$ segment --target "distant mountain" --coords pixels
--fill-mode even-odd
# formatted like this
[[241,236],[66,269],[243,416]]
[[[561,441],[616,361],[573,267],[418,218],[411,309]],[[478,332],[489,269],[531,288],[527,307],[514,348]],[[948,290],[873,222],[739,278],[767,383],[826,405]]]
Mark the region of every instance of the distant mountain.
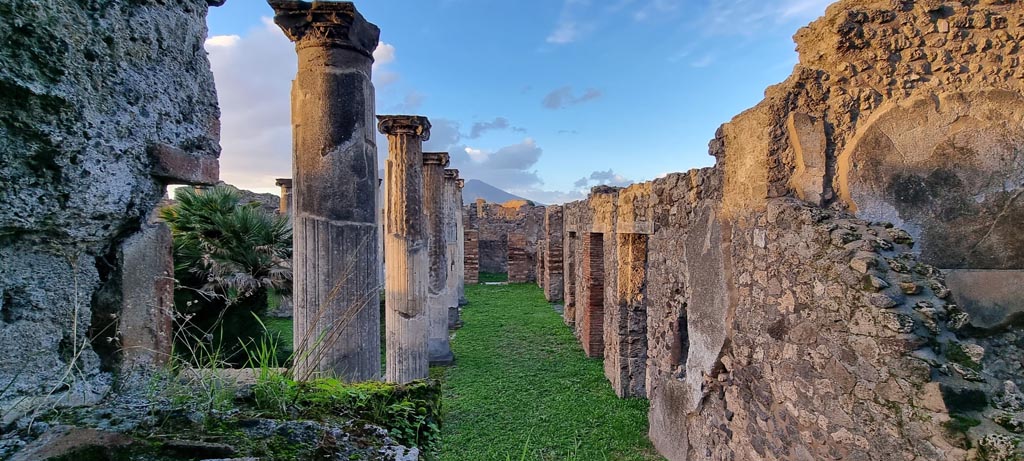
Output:
[[478,198],[482,198],[488,202],[493,203],[503,203],[512,200],[529,200],[507,192],[482,181],[473,179],[468,179],[465,183],[463,194],[464,203],[468,205],[475,202]]

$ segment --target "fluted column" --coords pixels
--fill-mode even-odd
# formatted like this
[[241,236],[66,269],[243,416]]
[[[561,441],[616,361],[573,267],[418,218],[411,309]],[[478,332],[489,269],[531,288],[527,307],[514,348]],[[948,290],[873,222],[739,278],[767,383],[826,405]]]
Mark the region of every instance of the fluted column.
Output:
[[448,328],[448,309],[446,296],[447,262],[447,248],[444,229],[444,169],[449,165],[449,154],[441,152],[423,154],[424,204],[428,234],[429,258],[429,275],[428,290],[430,327],[429,332],[429,348],[430,364],[434,366],[450,364],[453,359],[450,347]]
[[465,295],[465,276],[466,272],[465,263],[465,232],[464,211],[463,190],[465,186],[465,180],[457,179],[456,212],[457,228],[456,232],[457,240],[456,248],[457,250],[456,263],[456,271],[458,304],[461,306],[468,304]]
[[295,374],[301,380],[328,374],[350,382],[380,378],[379,286],[376,201],[377,166],[373,116],[375,112],[372,79],[373,52],[378,43],[380,29],[365,20],[350,2],[307,2],[284,0],[267,0],[276,12],[275,22],[295,44],[298,57],[298,72],[292,87],[293,154],[294,314]]
[[280,215],[286,215],[290,216],[292,213],[292,206],[293,182],[291,178],[277,178],[275,184],[280,187],[280,199],[278,213]]
[[459,173],[458,169],[448,169],[444,171],[443,216],[443,228],[446,247],[446,271],[445,302],[448,310],[447,325],[448,329],[455,329],[459,319],[459,311],[458,276],[456,267],[459,263],[457,247],[458,243],[457,232],[458,225],[456,216],[457,210],[456,196],[459,192],[457,183]]
[[386,378],[388,382],[403,383],[427,378],[429,373],[428,336],[429,327],[427,286],[429,280],[428,267],[429,261],[428,230],[425,222],[422,143],[429,139],[431,124],[425,117],[403,115],[379,116],[379,131],[388,136],[389,154],[386,162],[385,201],[385,271],[387,278],[385,283],[386,361]]

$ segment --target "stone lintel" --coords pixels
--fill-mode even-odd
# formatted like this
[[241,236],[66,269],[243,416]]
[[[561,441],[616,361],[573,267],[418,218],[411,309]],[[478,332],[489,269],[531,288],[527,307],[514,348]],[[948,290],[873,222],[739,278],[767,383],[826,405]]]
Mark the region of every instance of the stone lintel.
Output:
[[318,1],[310,2],[291,0],[268,0],[269,5],[275,10],[275,22],[290,40],[296,43],[297,48],[314,46],[343,48],[355,51],[373,60],[373,52],[379,43],[380,29],[375,25],[367,21],[357,10],[352,2],[336,2]]
[[459,176],[460,173],[458,169],[446,169],[445,172],[445,179],[454,180],[458,180]]
[[219,162],[217,158],[211,155],[192,154],[170,145],[160,143],[150,146],[148,150],[153,163],[151,175],[160,179],[167,184],[200,185],[215,185],[219,180]]
[[378,115],[378,129],[382,134],[389,135],[403,135],[418,136],[423,141],[429,140],[430,136],[431,123],[427,117],[411,115]]
[[450,161],[450,155],[446,152],[423,152],[423,165],[439,165],[443,168],[448,166]]
[[277,178],[275,182],[276,185],[287,189],[291,189],[293,186],[293,180],[290,178]]

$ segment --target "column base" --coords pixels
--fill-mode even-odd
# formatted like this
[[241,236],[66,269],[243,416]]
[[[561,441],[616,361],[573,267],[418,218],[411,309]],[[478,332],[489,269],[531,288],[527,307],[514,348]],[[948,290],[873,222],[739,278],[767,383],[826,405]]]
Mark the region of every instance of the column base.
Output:
[[449,341],[447,340],[435,339],[428,339],[428,354],[430,366],[448,366],[454,364],[454,356],[451,350]]
[[448,329],[453,330],[461,328],[462,324],[459,307],[448,307]]
[[461,307],[462,306],[468,305],[469,303],[467,299],[463,297],[460,297],[458,301],[458,305]]

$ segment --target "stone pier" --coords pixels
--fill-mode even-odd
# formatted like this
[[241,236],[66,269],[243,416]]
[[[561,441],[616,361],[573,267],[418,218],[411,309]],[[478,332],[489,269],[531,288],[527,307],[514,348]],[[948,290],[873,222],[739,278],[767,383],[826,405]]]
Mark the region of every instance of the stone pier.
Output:
[[526,250],[527,243],[526,236],[520,233],[510,233],[508,236],[508,283],[528,283],[530,270],[528,258]]
[[293,182],[291,178],[277,178],[275,184],[280,187],[280,202],[278,210],[278,215],[291,215],[293,210],[292,201]]
[[429,267],[428,234],[424,211],[424,185],[422,143],[429,139],[431,125],[427,118],[418,116],[393,115],[379,117],[379,131],[388,136],[389,154],[386,164],[385,219],[385,260],[387,279],[385,286],[386,306],[386,380],[395,383],[406,383],[428,377],[429,368],[428,355],[428,271]]
[[464,284],[476,284],[480,283],[479,278],[479,232],[474,229],[466,229],[463,234],[464,236],[464,242],[463,246],[464,252]]
[[376,198],[377,176],[377,150],[373,131],[374,95],[371,74],[373,53],[378,43],[380,29],[365,20],[351,2],[303,2],[283,0],[268,0],[276,13],[275,22],[296,45],[299,69],[292,88],[293,153],[294,299],[294,341],[297,357],[294,369],[299,380],[318,375],[333,375],[347,381],[371,380],[380,378],[379,286]]
[[543,273],[538,273],[538,279],[542,279],[546,299],[550,302],[557,302],[563,300],[564,295],[563,240],[563,212],[561,206],[551,205],[545,208],[545,224],[546,242],[545,251],[538,255],[538,259],[543,260]]
[[446,244],[446,267],[447,271],[445,293],[446,305],[448,309],[448,329],[455,329],[459,321],[459,302],[460,298],[459,289],[459,272],[458,267],[464,263],[459,257],[459,252],[457,248],[459,243],[458,232],[458,215],[461,215],[461,202],[458,198],[461,192],[458,186],[459,176],[459,170],[455,169],[445,169],[443,202],[444,210],[444,237]]
[[447,277],[448,273],[446,236],[444,226],[445,216],[444,198],[445,168],[449,163],[449,154],[442,152],[423,153],[423,209],[425,214],[429,248],[428,313],[430,323],[428,341],[430,365],[447,365],[453,362],[448,332]]

